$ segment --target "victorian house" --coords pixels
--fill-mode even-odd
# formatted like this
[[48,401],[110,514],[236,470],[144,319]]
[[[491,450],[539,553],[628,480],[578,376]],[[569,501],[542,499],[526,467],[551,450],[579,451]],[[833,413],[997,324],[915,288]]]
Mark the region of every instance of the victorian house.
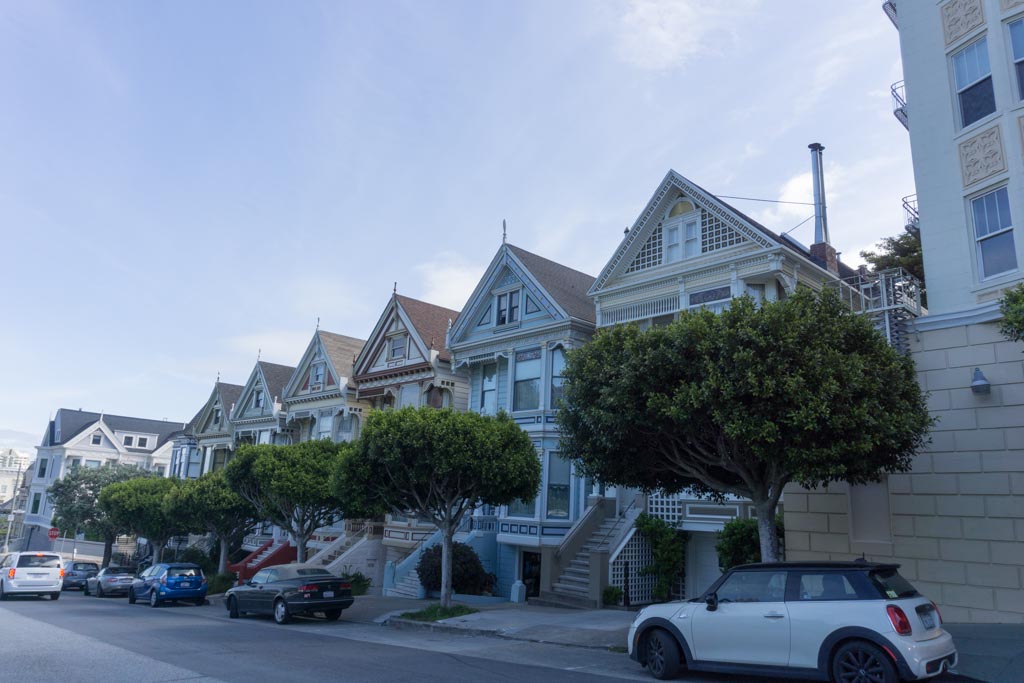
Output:
[[[468,380],[454,370],[449,353],[445,346],[446,331],[459,317],[460,312],[393,293],[368,339],[355,361],[351,379],[356,388],[356,398],[364,405],[378,409],[427,406],[465,410],[468,402]],[[387,561],[397,561],[407,556],[412,549],[436,531],[431,523],[411,517],[388,515],[385,526],[383,542]]]
[[[191,432],[193,439],[187,434],[176,440],[176,446],[178,458],[175,462],[177,476],[184,478],[192,478],[193,473],[199,475],[222,469],[230,459],[235,447],[231,414],[241,395],[243,386],[217,381],[214,386],[207,401],[194,419]],[[194,448],[191,442],[194,438]]]
[[27,508],[25,512],[25,550],[50,549],[51,545],[46,533],[56,512],[47,495],[47,489],[66,474],[79,468],[97,468],[114,463],[134,466],[151,471],[161,476],[166,476],[171,456],[173,434],[182,430],[184,423],[102,414],[78,410],[60,409],[49,423],[40,445],[36,448],[37,456],[31,471],[28,486]]
[[235,446],[246,444],[287,444],[293,442],[294,431],[286,426],[286,415],[282,401],[283,391],[295,371],[293,367],[258,360],[247,382],[244,386],[230,416]]
[[[585,601],[589,597],[588,568],[562,577],[574,558],[566,555],[564,564],[554,554],[564,543],[570,530],[586,515],[591,484],[575,474],[573,466],[559,455],[559,432],[555,420],[560,398],[566,351],[581,346],[593,335],[596,309],[586,294],[595,278],[506,243],[501,245],[446,339],[454,367],[470,379],[469,410],[488,415],[504,410],[530,435],[542,465],[542,484],[535,497],[493,510],[478,510],[473,522],[488,520],[486,527],[496,532],[495,558],[486,558],[497,578],[498,595],[511,595],[513,583],[522,582],[528,597],[537,597],[561,582],[569,598]],[[596,523],[577,535],[581,539],[601,526],[607,506],[597,515],[589,515]]]
[[[628,323],[646,327],[668,324],[683,311],[701,308],[723,311],[734,297],[749,295],[756,301],[772,301],[788,297],[799,285],[817,289],[827,286],[839,286],[846,296],[852,290],[841,283],[840,277],[856,278],[856,272],[838,262],[835,250],[829,245],[823,211],[816,227],[816,243],[809,249],[790,237],[774,233],[673,170],[668,172],[588,292],[595,303],[597,328]],[[636,491],[608,488],[602,493],[619,511],[644,510],[689,532],[685,587],[678,587],[688,598],[698,595],[720,575],[714,537],[727,521],[738,516],[753,516],[747,501],[733,498],[720,505],[678,494],[655,492],[645,496]],[[640,603],[650,589],[650,577],[638,577],[635,570],[647,564],[648,547],[632,528],[612,535],[608,572],[610,583],[623,587],[627,563],[634,570],[630,585],[633,600]],[[816,168],[816,188],[821,188],[820,145],[812,145],[812,168]]]

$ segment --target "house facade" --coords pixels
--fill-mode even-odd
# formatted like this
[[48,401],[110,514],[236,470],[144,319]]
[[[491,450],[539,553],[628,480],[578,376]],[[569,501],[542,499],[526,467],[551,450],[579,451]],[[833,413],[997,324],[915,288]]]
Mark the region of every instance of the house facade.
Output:
[[47,495],[47,489],[67,473],[80,467],[97,468],[114,463],[134,466],[151,471],[161,476],[168,476],[172,446],[171,436],[182,429],[182,423],[102,414],[78,410],[60,409],[49,423],[41,443],[36,449],[37,454],[29,482],[25,523],[25,549],[49,549],[52,545],[47,536],[55,511]]
[[[447,330],[459,317],[460,312],[393,293],[354,363],[351,380],[356,388],[356,401],[372,409],[430,406],[465,410],[468,405],[468,379],[455,372],[445,342]],[[436,531],[432,523],[412,517],[388,515],[385,522],[383,542],[386,562],[400,561],[414,548]]]
[[28,458],[14,449],[9,448],[0,450],[0,510],[10,510],[14,508],[11,504],[19,487],[23,474],[29,464]]
[[282,399],[285,387],[296,370],[292,367],[258,360],[244,386],[230,416],[233,435],[233,442],[236,447],[243,444],[287,444],[296,441],[294,429],[287,426],[286,413]]
[[586,511],[591,484],[578,476],[570,462],[559,455],[559,432],[555,419],[560,398],[566,351],[580,346],[592,337],[595,320],[594,307],[586,294],[594,278],[509,244],[502,244],[448,335],[447,343],[455,370],[469,379],[468,409],[488,416],[504,410],[530,436],[541,462],[542,482],[536,497],[496,509],[477,511],[476,522],[493,516],[487,527],[496,534],[497,547],[493,565],[499,595],[510,595],[514,582],[523,582],[528,597],[540,597],[544,586],[549,592],[560,576],[543,550],[557,549]]
[[[198,469],[200,475],[222,469],[231,458],[235,449],[234,436],[234,426],[231,420],[231,415],[243,391],[244,386],[222,382],[217,380],[206,402],[193,420],[191,434],[194,439],[194,453],[191,436],[187,434],[175,445],[179,449],[176,468],[179,473],[183,470],[188,474],[187,479]],[[194,461],[198,459],[198,468]]]
[[1024,280],[1024,236],[1016,226],[1024,215],[1024,6],[1020,0],[958,0],[930,2],[886,2],[884,8],[899,33],[905,81],[893,85],[895,115],[909,130],[916,185],[916,210],[907,221],[921,232],[929,314],[916,321],[911,347],[922,389],[929,391],[929,407],[936,421],[928,448],[917,456],[909,473],[891,475],[877,485],[849,487],[841,483],[823,490],[786,492],[786,555],[792,559],[838,559],[859,556],[899,562],[903,573],[940,605],[944,619],[957,622],[1024,622],[1024,345],[1007,341],[998,333],[998,302],[1006,289]]

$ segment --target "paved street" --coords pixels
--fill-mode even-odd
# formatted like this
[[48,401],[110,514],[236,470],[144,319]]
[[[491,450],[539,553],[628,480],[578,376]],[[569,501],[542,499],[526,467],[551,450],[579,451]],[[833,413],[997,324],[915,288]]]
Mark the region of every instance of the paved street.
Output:
[[348,681],[430,681],[539,680],[588,681],[599,675],[615,680],[651,680],[623,654],[481,637],[400,631],[345,619],[333,624],[303,619],[282,628],[266,618],[252,617],[231,621],[220,607],[168,606],[155,610],[143,605],[128,606],[126,599],[86,597],[77,592],[65,592],[59,601],[23,597],[0,604],[0,638],[5,679],[28,683],[39,681],[175,681],[180,680],[275,681],[343,680]]

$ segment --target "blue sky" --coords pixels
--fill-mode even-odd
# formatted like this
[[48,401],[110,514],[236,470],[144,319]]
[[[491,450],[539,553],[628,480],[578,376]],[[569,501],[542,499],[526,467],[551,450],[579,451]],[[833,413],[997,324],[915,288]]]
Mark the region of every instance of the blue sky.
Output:
[[[508,220],[510,242],[596,276],[670,167],[716,194],[810,201],[808,142],[824,143],[831,240],[849,264],[880,238],[901,231],[900,196],[914,192],[908,136],[891,114],[889,84],[901,78],[897,33],[874,0],[841,3],[812,0],[655,1],[243,2],[69,2],[0,0],[0,257],[0,445],[26,449],[38,441],[50,412],[62,407],[185,421],[203,404],[216,377],[244,384],[260,349],[265,360],[295,365],[316,326],[365,339],[392,291],[460,309],[500,242],[502,219]],[[780,233],[811,215],[810,207],[735,202],[738,207]],[[813,220],[791,234],[809,244]]]

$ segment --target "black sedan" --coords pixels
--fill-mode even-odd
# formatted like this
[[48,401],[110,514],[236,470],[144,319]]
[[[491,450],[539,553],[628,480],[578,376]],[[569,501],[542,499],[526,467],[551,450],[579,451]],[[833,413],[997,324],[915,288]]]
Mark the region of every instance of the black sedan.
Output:
[[243,585],[230,588],[226,594],[225,604],[231,618],[237,618],[243,613],[271,614],[279,625],[288,623],[293,615],[320,613],[329,621],[337,620],[344,609],[351,607],[354,601],[350,583],[341,580],[320,566],[301,564],[291,564],[269,567],[261,570],[250,580]]

